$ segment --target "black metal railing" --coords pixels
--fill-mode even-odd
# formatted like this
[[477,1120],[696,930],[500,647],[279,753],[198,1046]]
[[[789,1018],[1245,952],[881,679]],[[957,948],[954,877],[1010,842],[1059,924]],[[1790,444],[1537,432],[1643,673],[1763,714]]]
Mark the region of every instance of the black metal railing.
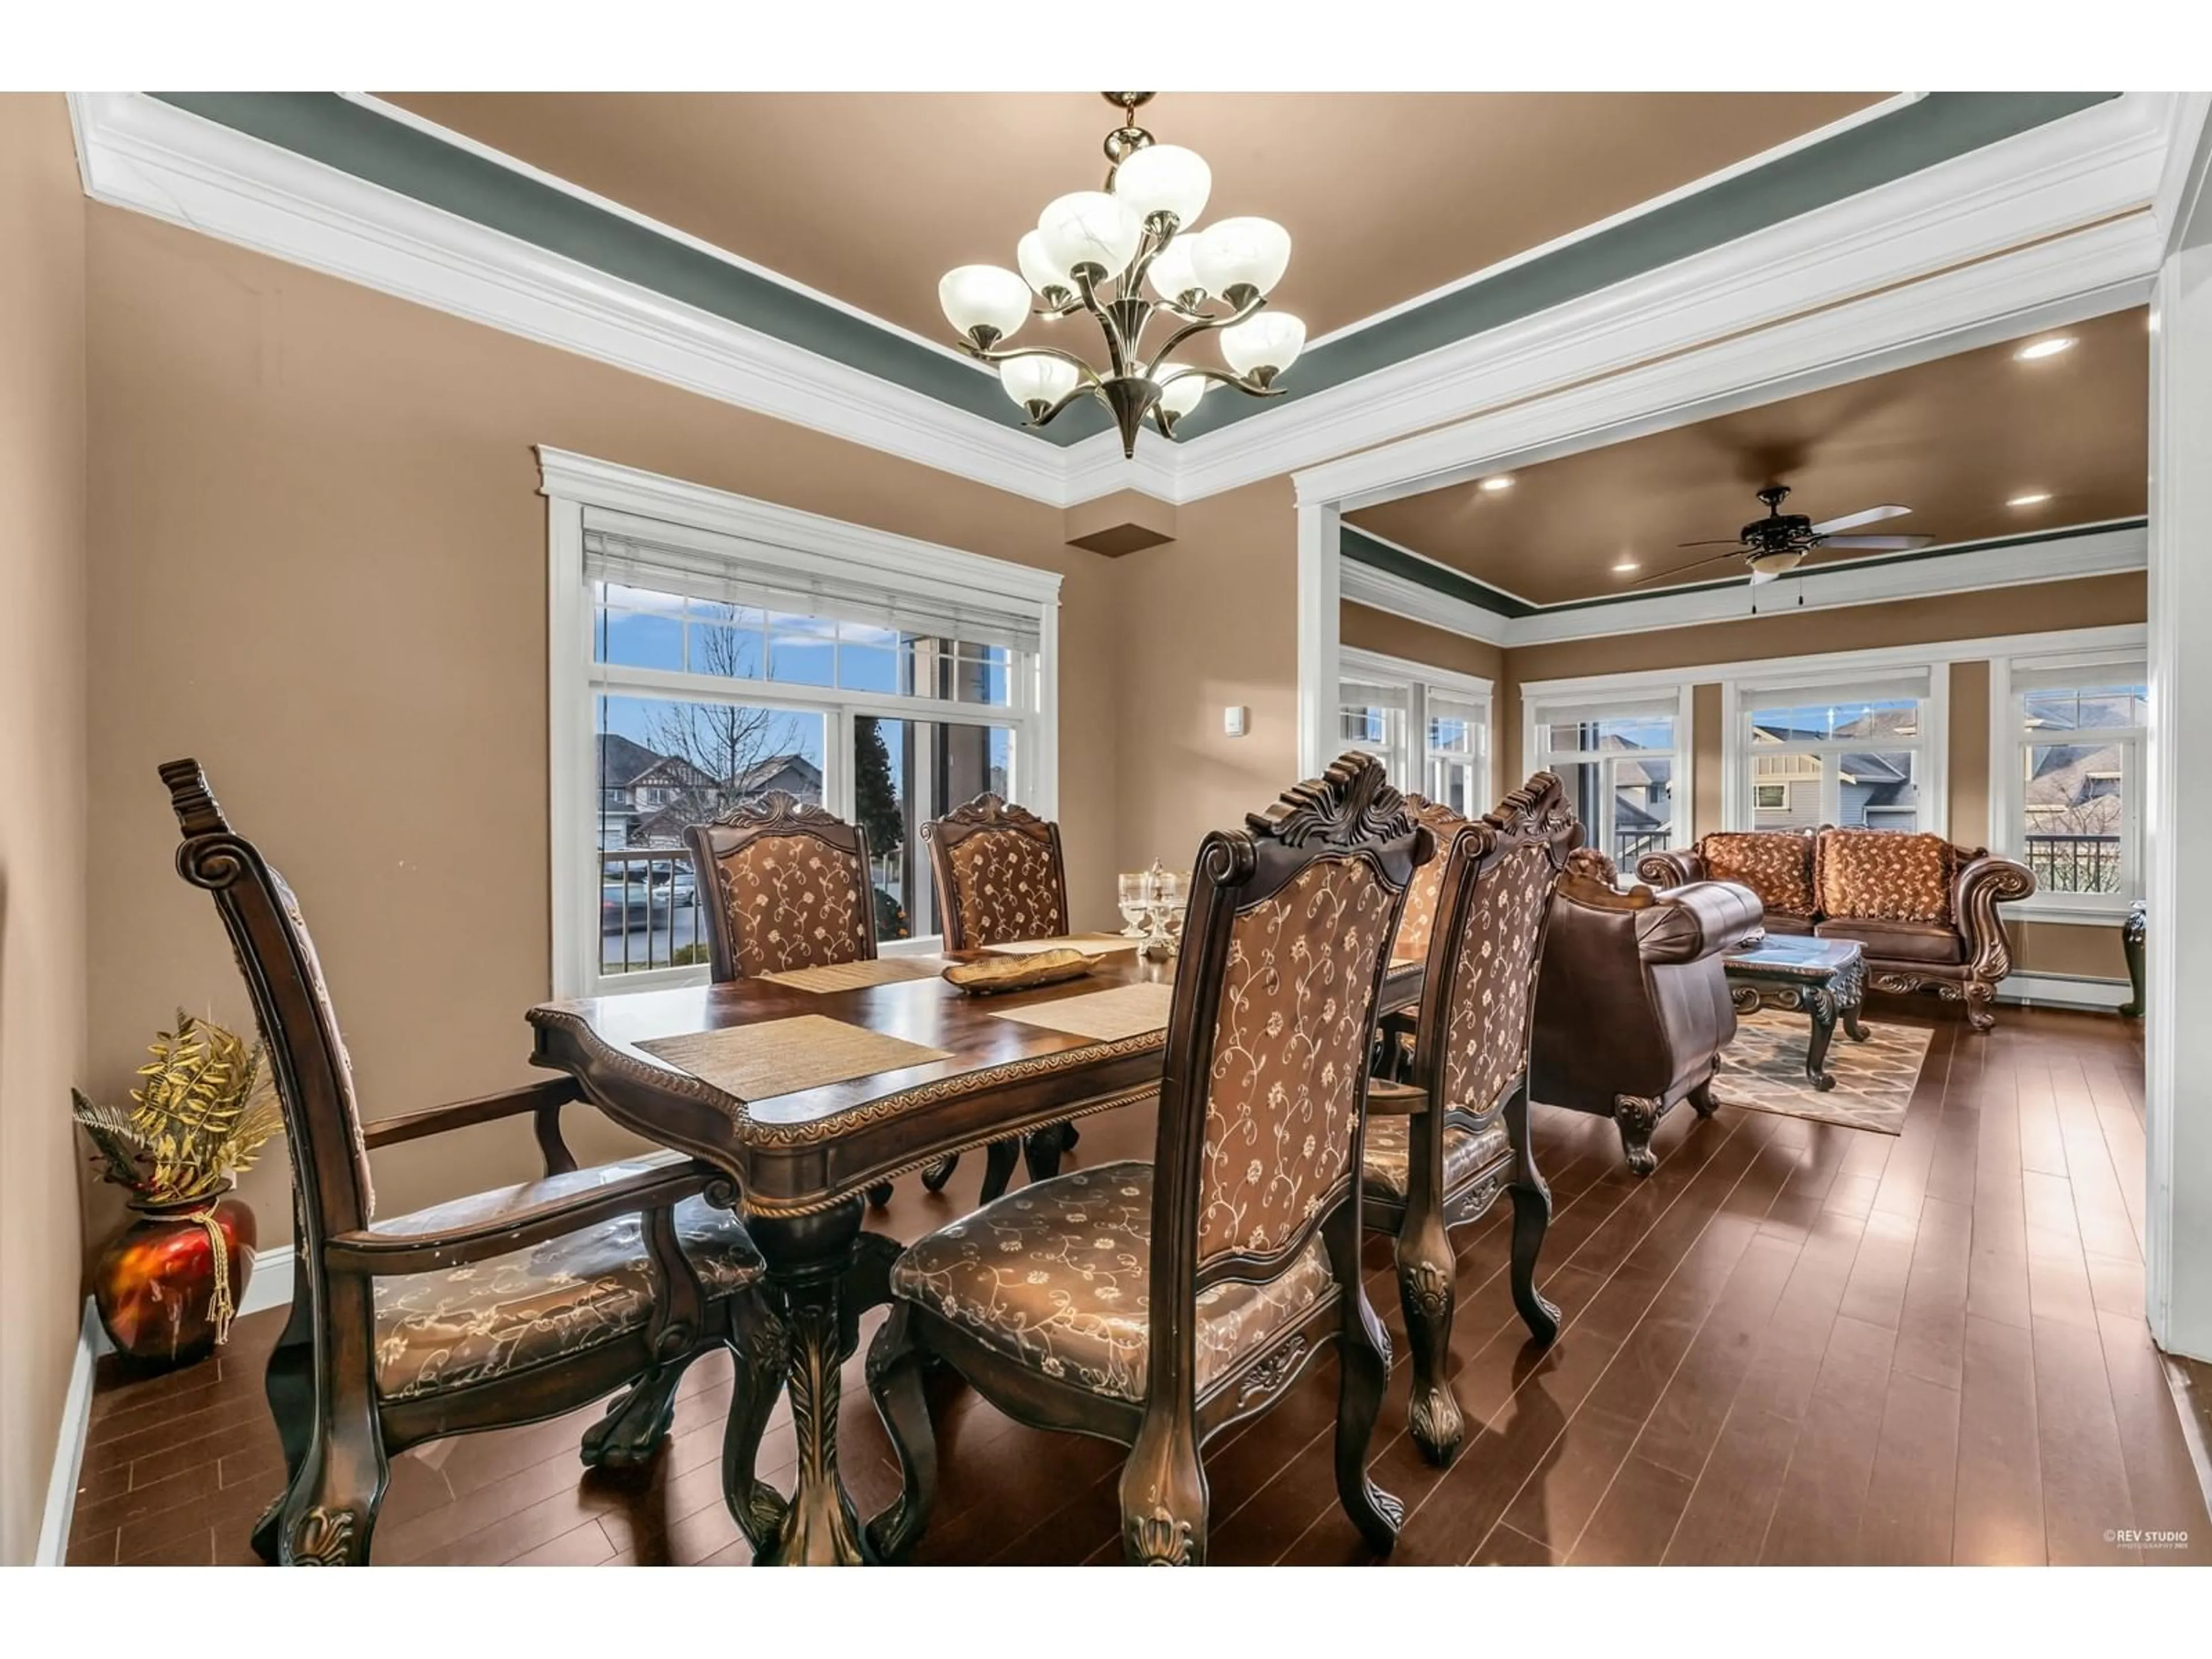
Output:
[[614,975],[702,963],[707,958],[696,875],[689,850],[678,845],[600,851],[601,972]]
[[1646,854],[1666,850],[1672,840],[1669,830],[1617,830],[1616,839],[1619,849],[1615,862],[1625,870],[1632,870],[1637,861]]
[[2027,861],[2042,888],[2049,891],[2085,893],[2115,893],[2120,888],[2120,840],[2117,835],[2030,833],[2027,837]]

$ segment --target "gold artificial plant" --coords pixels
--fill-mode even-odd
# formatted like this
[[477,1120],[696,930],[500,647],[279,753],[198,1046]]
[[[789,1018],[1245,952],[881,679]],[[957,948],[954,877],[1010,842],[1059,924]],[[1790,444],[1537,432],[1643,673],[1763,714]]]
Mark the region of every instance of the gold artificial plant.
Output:
[[162,1206],[207,1200],[227,1189],[236,1176],[251,1167],[260,1148],[283,1128],[281,1115],[258,1044],[249,1045],[230,1030],[179,1011],[174,1032],[161,1032],[149,1049],[153,1060],[137,1070],[144,1084],[131,1091],[131,1108],[96,1104],[73,1090],[74,1116],[95,1146],[103,1177],[131,1191],[141,1205]]

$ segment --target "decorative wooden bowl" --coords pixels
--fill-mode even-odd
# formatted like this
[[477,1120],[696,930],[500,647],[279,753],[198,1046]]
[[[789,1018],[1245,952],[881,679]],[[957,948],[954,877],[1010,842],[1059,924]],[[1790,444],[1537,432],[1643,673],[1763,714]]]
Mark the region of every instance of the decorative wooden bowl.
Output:
[[1081,977],[1097,969],[1106,960],[1103,956],[1089,955],[1071,947],[1023,955],[987,957],[947,966],[941,977],[963,993],[971,995],[1000,994],[1041,988]]

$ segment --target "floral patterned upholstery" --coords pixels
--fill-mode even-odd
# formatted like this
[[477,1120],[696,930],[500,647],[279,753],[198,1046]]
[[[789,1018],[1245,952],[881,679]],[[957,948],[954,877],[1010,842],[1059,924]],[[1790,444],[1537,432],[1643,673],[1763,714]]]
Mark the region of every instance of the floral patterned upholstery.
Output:
[[[1368,1121],[1364,1152],[1364,1186],[1368,1194],[1404,1204],[1409,1196],[1409,1119],[1403,1116],[1374,1116]],[[1503,1121],[1496,1121],[1480,1129],[1470,1129],[1453,1121],[1444,1128],[1444,1165],[1442,1189],[1447,1193],[1481,1170],[1504,1159],[1510,1152],[1510,1136]]]
[[[343,1113],[350,1133],[352,1159],[359,1191],[362,1216],[365,1220],[374,1216],[374,1197],[371,1170],[357,1100],[353,1070],[316,949],[295,896],[282,874],[270,866],[268,872],[321,1018],[336,1073]],[[283,1047],[264,1031],[264,1043],[273,1054]]]
[[1739,884],[1757,894],[1768,914],[1810,918],[1815,912],[1816,902],[1812,872],[1814,836],[1790,832],[1711,833],[1698,842],[1706,878]]
[[1446,860],[1441,850],[1468,820],[1444,805],[1415,795],[1405,798],[1416,819],[1433,830],[1439,852],[1415,871],[1401,915],[1398,930],[1391,947],[1391,957],[1397,961],[1421,960],[1425,957],[1439,901]]
[[1537,937],[1558,875],[1544,845],[1531,843],[1516,848],[1480,874],[1445,1021],[1445,1085],[1447,1109],[1478,1116],[1486,1115],[1526,1069],[1538,958]]
[[1951,921],[1950,884],[1955,872],[1954,848],[1943,837],[1931,834],[1856,829],[1823,830],[1818,841],[1816,878],[1821,912],[1827,918],[1942,925]]
[[1279,1249],[1318,1212],[1348,1168],[1378,955],[1387,946],[1394,900],[1370,865],[1359,858],[1323,857],[1312,860],[1279,891],[1239,911],[1234,921],[1214,1030],[1201,1170],[1199,1260],[1201,1265],[1224,1254]]
[[[632,1214],[499,1257],[443,1270],[377,1279],[374,1284],[376,1368],[378,1392],[388,1401],[464,1387],[564,1358],[645,1326],[652,1315],[653,1284],[641,1217]],[[737,1218],[696,1196],[677,1206],[678,1237],[709,1296],[725,1296],[756,1282],[763,1273],[762,1259]],[[380,1224],[380,1230],[410,1232],[459,1224],[508,1194],[480,1194]],[[630,1176],[662,1158],[584,1170],[529,1184],[526,1192],[536,1199]]]
[[[1146,1392],[1150,1317],[1148,1291],[1153,1203],[1153,1169],[1146,1163],[1125,1161],[1030,1185],[917,1242],[895,1264],[890,1282],[893,1295],[927,1308],[970,1337],[1048,1376],[1123,1401],[1141,1401]],[[1197,1298],[1196,1385],[1200,1395],[1335,1291],[1324,1243],[1317,1233],[1286,1270],[1265,1285],[1225,1282],[1210,1287]]]
[[953,880],[952,901],[960,907],[965,948],[975,949],[1005,942],[1062,936],[1069,931],[1062,906],[1062,881],[1050,842],[1026,831],[1010,828],[971,832],[946,850]]
[[857,857],[809,835],[762,834],[751,836],[716,861],[717,881],[738,974],[750,975],[850,963],[868,957],[872,946],[870,884]]

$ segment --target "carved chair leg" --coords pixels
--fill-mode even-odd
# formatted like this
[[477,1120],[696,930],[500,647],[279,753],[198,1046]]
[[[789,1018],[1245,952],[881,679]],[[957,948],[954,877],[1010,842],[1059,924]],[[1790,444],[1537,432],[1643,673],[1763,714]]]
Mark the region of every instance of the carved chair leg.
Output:
[[278,1559],[281,1518],[286,1498],[307,1455],[314,1425],[313,1336],[312,1310],[305,1267],[295,1263],[296,1289],[290,1316],[267,1364],[264,1387],[280,1441],[287,1472],[285,1485],[256,1522],[251,1539],[252,1547],[261,1560],[272,1565]]
[[789,1359],[788,1334],[763,1297],[749,1289],[731,1298],[729,1344],[733,1361],[734,1385],[726,1429],[722,1462],[725,1503],[757,1553],[777,1535],[787,1505],[780,1492],[756,1477],[758,1449],[785,1380]]
[[1647,1176],[1656,1169],[1657,1161],[1650,1148],[1650,1139],[1659,1121],[1662,1102],[1657,1098],[1623,1094],[1616,1097],[1614,1114],[1629,1169],[1639,1176]]
[[1206,1553],[1209,1495],[1188,1403],[1147,1413],[1120,1479],[1119,1492],[1125,1561],[1133,1565],[1204,1565]]
[[895,1563],[904,1559],[919,1541],[926,1528],[933,1501],[937,1474],[936,1443],[923,1386],[927,1357],[915,1342],[910,1307],[898,1303],[871,1344],[866,1364],[867,1385],[888,1437],[898,1457],[902,1476],[900,1497],[867,1522],[864,1534],[871,1552],[880,1562]]
[[1413,1376],[1408,1409],[1410,1431],[1425,1459],[1438,1467],[1448,1467],[1460,1449],[1464,1432],[1463,1417],[1446,1375],[1455,1305],[1454,1259],[1443,1222],[1431,1205],[1409,1206],[1395,1243],[1398,1286],[1413,1358]]
[[921,1172],[921,1181],[926,1189],[933,1193],[942,1191],[957,1169],[960,1156],[956,1153],[927,1165]]
[[869,1208],[882,1209],[889,1204],[894,1191],[893,1183],[886,1182],[872,1185],[866,1190],[866,1199]]
[[987,1149],[986,1171],[979,1196],[981,1203],[988,1204],[1004,1194],[1010,1184],[1018,1161],[1024,1149],[1019,1139],[1011,1138],[991,1143]]
[[1062,1146],[1064,1151],[1073,1151],[1079,1143],[1080,1137],[1078,1126],[1072,1121],[1062,1126]]
[[1535,1164],[1529,1128],[1528,1097],[1524,1085],[1509,1098],[1504,1112],[1515,1156],[1514,1175],[1508,1187],[1515,1209],[1510,1259],[1510,1287],[1516,1309],[1536,1341],[1547,1344],[1555,1339],[1559,1330],[1559,1310],[1536,1288],[1535,1267],[1552,1213],[1551,1194]]
[[672,1427],[678,1388],[696,1351],[689,1351],[672,1360],[658,1364],[625,1390],[613,1397],[602,1418],[585,1432],[580,1449],[580,1462],[587,1468],[633,1468],[650,1462]]
[[1022,1139],[1022,1154],[1029,1182],[1032,1184],[1050,1179],[1057,1175],[1065,1147],[1064,1126],[1055,1125],[1030,1133]]
[[283,1504],[276,1523],[278,1565],[330,1566],[368,1565],[375,1518],[390,1475],[374,1401],[364,1378],[358,1386],[339,1386],[338,1397],[320,1411],[303,1464]]
[[1391,1364],[1389,1340],[1365,1295],[1359,1264],[1359,1209],[1355,1197],[1328,1224],[1328,1242],[1340,1291],[1342,1324],[1339,1358],[1340,1390],[1334,1447],[1334,1472],[1340,1504],[1371,1548],[1385,1554],[1392,1549],[1405,1511],[1400,1500],[1375,1486],[1367,1474],[1367,1462],[1373,1431],[1382,1405]]
[[1981,978],[1972,978],[1967,981],[1965,988],[1965,1005],[1967,1021],[1973,1030],[1986,1032],[1993,1028],[1995,1022],[1991,1007],[1996,988],[1995,982]]

